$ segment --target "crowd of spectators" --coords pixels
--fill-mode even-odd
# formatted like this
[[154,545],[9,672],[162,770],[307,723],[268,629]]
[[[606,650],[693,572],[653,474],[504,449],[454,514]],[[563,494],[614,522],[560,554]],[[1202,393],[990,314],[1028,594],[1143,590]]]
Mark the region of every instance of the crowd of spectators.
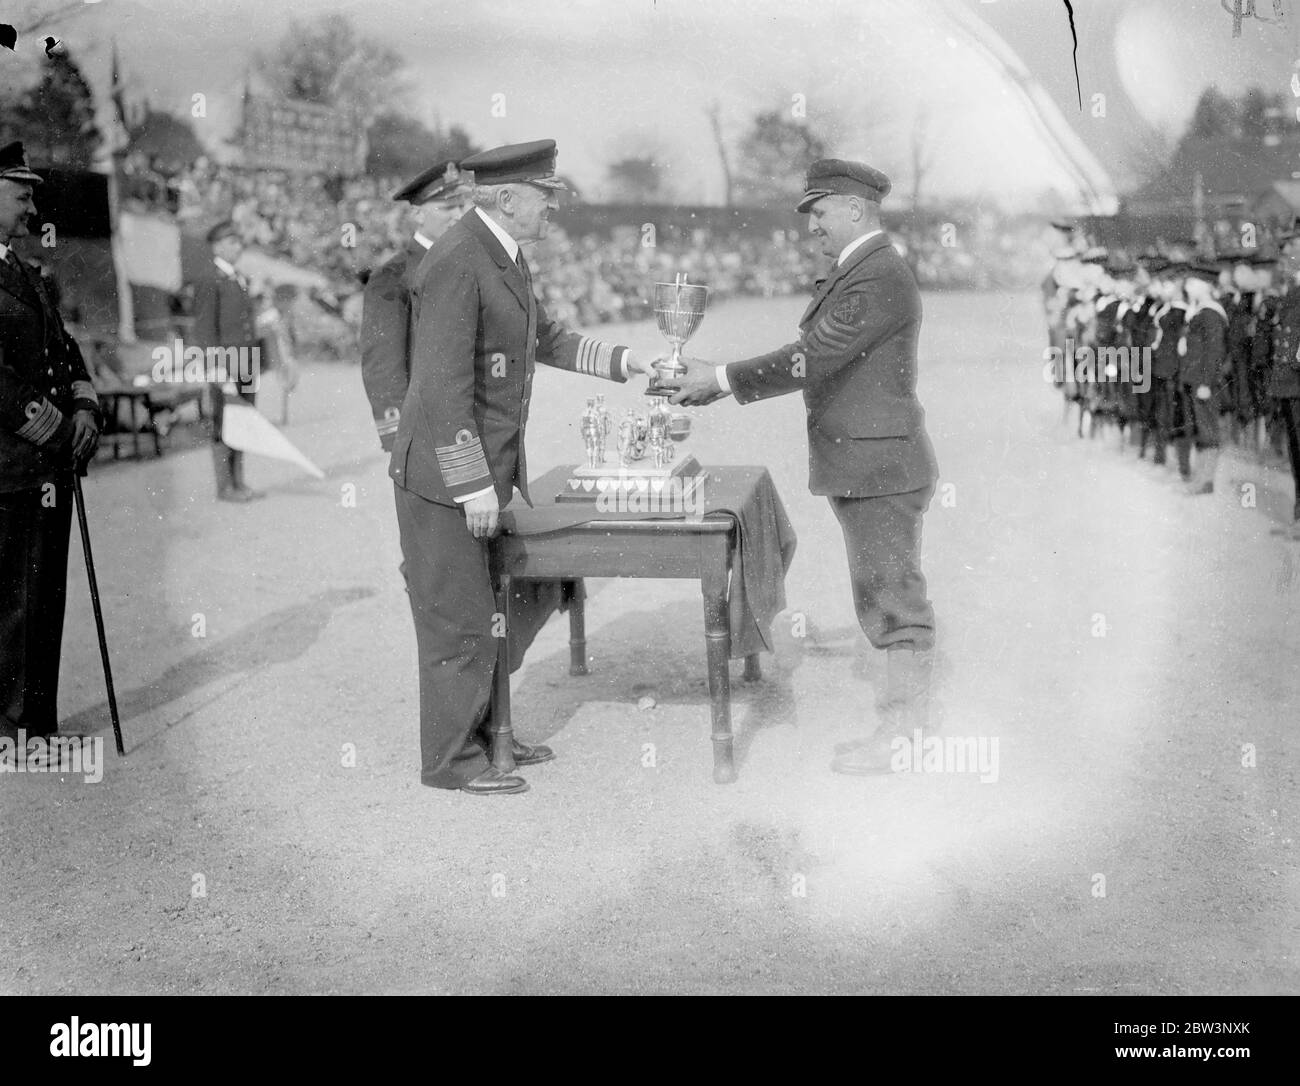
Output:
[[[357,323],[362,274],[396,252],[410,234],[406,206],[389,198],[400,181],[367,177],[347,179],[236,169],[202,157],[191,164],[169,168],[161,162],[127,159],[123,195],[130,200],[166,209],[198,229],[223,216],[232,219],[249,246],[325,276],[332,288],[321,301],[346,324]],[[715,301],[737,296],[806,295],[825,263],[809,236],[795,231],[705,227],[662,234],[651,245],[638,225],[571,234],[557,224],[532,257],[540,290],[553,317],[583,327],[651,316],[650,285],[684,272],[691,282],[707,284]],[[1018,238],[985,224],[959,238],[932,223],[917,229],[895,226],[890,232],[911,263],[924,289],[987,289],[1037,281],[1038,262],[1025,263],[1025,247]]]

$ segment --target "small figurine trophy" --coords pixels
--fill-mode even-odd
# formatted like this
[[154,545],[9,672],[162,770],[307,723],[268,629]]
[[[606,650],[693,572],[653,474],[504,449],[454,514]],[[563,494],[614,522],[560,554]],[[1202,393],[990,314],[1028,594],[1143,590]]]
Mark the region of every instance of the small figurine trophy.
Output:
[[589,399],[579,425],[586,453],[586,465],[575,466],[556,500],[560,502],[602,502],[631,512],[672,511],[691,499],[706,476],[695,457],[674,447],[690,434],[690,417],[671,411],[663,399],[647,399],[645,412],[630,407],[615,428],[617,463],[607,463],[605,437],[613,423],[610,413],[598,397]]
[[594,397],[588,397],[586,409],[581,420],[581,433],[585,446],[588,468],[596,468],[604,461],[602,422],[598,413]]
[[707,301],[708,290],[705,286],[688,284],[685,273],[677,273],[674,283],[654,283],[654,310],[659,329],[674,349],[668,359],[655,362],[652,367],[656,372],[651,378],[647,392],[651,396],[664,397],[672,395],[680,387],[676,383],[686,372],[681,353],[682,348],[698,329],[702,321]]
[[604,464],[606,460],[608,441],[613,428],[613,416],[606,404],[604,394],[596,394],[596,411],[600,424],[600,456],[599,463]]

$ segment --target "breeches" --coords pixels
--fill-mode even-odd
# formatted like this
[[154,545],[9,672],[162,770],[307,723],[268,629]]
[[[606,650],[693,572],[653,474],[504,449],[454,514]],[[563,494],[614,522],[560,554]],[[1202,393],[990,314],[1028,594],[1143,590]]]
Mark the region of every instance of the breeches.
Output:
[[876,649],[898,644],[920,650],[933,648],[935,636],[933,608],[926,595],[926,583],[920,567],[923,516],[935,491],[933,483],[922,489],[899,494],[863,498],[833,497],[829,499],[844,535],[856,612],[862,629]]

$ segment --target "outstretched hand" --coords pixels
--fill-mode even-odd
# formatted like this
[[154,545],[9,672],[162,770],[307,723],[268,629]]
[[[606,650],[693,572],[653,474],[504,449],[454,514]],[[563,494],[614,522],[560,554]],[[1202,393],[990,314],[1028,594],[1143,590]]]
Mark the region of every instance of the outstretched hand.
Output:
[[682,361],[686,368],[686,373],[674,379],[679,390],[668,401],[673,405],[701,406],[709,404],[728,394],[722,390],[717,380],[714,364],[698,359],[684,357]]

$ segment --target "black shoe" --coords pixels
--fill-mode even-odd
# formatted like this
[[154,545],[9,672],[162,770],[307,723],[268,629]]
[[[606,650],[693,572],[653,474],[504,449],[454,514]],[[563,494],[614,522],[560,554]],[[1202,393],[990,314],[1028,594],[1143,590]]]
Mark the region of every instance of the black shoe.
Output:
[[544,745],[528,746],[521,743],[516,740],[512,740],[512,752],[516,766],[527,766],[543,763],[554,759],[555,755],[552,749]]
[[526,792],[530,787],[523,778],[505,773],[494,767],[490,767],[481,774],[462,785],[459,790],[474,795],[505,795]]

